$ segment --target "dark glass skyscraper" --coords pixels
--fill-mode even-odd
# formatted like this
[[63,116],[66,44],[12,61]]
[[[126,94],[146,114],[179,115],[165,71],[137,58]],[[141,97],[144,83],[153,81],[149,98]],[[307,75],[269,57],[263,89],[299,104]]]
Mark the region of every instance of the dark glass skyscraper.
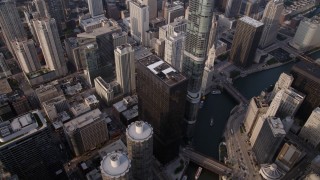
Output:
[[172,160],[178,156],[180,143],[182,139],[184,130],[183,121],[187,91],[187,78],[173,68],[167,63],[155,55],[151,55],[138,61],[136,65],[137,79],[137,89],[139,105],[139,119],[146,121],[152,125],[154,132],[154,155],[161,163],[165,164]]
[[184,56],[182,68],[182,73],[189,78],[188,91],[185,119],[188,125],[187,137],[193,137],[193,130],[195,123],[197,119],[197,116],[201,94],[200,93],[201,85],[205,62],[207,58],[207,54],[208,42],[210,31],[213,14],[214,1],[210,0],[189,0],[189,9],[188,22],[186,36]]

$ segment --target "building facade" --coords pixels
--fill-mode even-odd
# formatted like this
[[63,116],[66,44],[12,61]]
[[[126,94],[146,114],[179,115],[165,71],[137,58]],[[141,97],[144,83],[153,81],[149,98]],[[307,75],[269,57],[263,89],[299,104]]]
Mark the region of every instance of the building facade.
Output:
[[127,180],[131,179],[131,162],[127,155],[123,152],[119,151],[116,151],[109,153],[105,156],[103,158],[101,162],[100,171],[101,169],[102,180]]
[[275,161],[276,164],[282,169],[288,172],[302,157],[303,155],[302,151],[292,144],[285,143],[282,148]]
[[165,39],[165,43],[164,58],[165,61],[181,72],[182,68],[182,63],[184,48],[185,37],[185,33],[181,32],[174,32],[173,34]]
[[302,128],[299,134],[299,136],[307,142],[311,144],[312,146],[317,147],[320,143],[320,128],[319,130],[320,122],[320,108],[318,107],[313,110],[313,111],[305,124]]
[[147,45],[148,44],[146,36],[146,33],[149,29],[149,10],[148,6],[136,1],[130,1],[130,18],[131,28],[130,30],[132,35],[134,39],[143,45]]
[[184,132],[183,121],[184,107],[186,99],[187,78],[180,73],[167,63],[155,55],[151,55],[138,61],[136,65],[137,71],[137,90],[139,106],[139,118],[148,122],[153,127],[154,135],[154,155],[161,163],[165,164],[177,157]]
[[95,17],[100,15],[104,15],[103,5],[102,0],[87,0],[89,9],[89,14],[90,12],[91,17]]
[[238,20],[232,45],[230,53],[229,61],[234,63],[235,65],[243,67],[247,67],[251,65],[252,65],[253,61],[254,61],[255,53],[258,47],[259,42],[262,34],[263,28],[263,23],[262,23],[251,18],[246,16],[244,16]]
[[241,2],[243,1],[237,0],[228,0],[227,3],[225,12],[225,16],[228,18],[232,18],[237,16],[239,13],[239,11],[241,6]]

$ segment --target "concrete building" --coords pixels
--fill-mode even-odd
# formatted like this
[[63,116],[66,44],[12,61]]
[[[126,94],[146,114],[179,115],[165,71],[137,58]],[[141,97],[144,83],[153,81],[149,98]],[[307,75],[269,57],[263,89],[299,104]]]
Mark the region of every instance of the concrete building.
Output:
[[281,170],[280,170],[276,164],[262,164],[260,170],[259,169],[259,174],[261,175],[264,180],[273,180],[282,179],[282,177],[286,174]]
[[260,164],[273,162],[273,158],[280,145],[286,134],[284,127],[280,119],[281,118],[270,117],[266,117],[268,118],[260,118],[257,123],[250,139],[252,145],[252,149],[255,154],[257,160]]
[[42,103],[42,106],[46,114],[51,121],[56,120],[54,119],[58,118],[59,113],[63,112],[64,111],[69,109],[69,105],[66,100],[64,96],[65,95],[60,95]]
[[233,62],[235,65],[243,67],[247,67],[251,65],[252,65],[253,61],[254,61],[255,53],[258,47],[259,42],[262,34],[263,28],[263,23],[262,23],[251,18],[247,16],[244,16],[238,20],[232,45],[230,53],[229,61]]
[[26,38],[24,39],[17,40],[13,42],[14,50],[15,53],[20,65],[21,69],[26,73],[28,73],[40,70],[41,68],[40,60],[39,60],[37,51],[35,45],[34,41],[31,39],[27,40],[29,39]]
[[264,48],[273,44],[276,40],[278,32],[279,26],[279,19],[284,8],[283,1],[284,0],[272,0],[270,1],[269,1],[264,11],[264,13],[261,21],[264,23],[264,29],[261,38],[259,46],[263,48]]
[[12,53],[14,53],[13,48],[11,48],[11,42],[17,38],[17,39],[21,39],[26,37],[27,36],[22,23],[20,19],[18,11],[16,7],[16,4],[14,0],[2,0],[0,3],[0,24],[3,35],[7,46]]
[[90,83],[91,87],[94,83],[93,82],[95,78],[101,75],[101,68],[103,65],[100,60],[99,48],[98,47],[97,43],[87,44],[86,48],[84,48],[82,52],[85,55],[84,58],[85,65],[84,70],[84,74],[86,75],[87,81]]
[[0,139],[1,143],[0,148],[0,160],[8,171],[26,179],[54,179],[54,173],[49,172],[50,167],[60,159],[58,153],[58,148],[53,141],[53,138],[50,129],[40,111],[36,110],[17,117],[9,121],[5,121],[0,124],[1,128]]
[[293,88],[289,87],[288,89],[283,89],[278,92],[275,97],[270,104],[270,106],[266,114],[268,116],[275,116],[283,118],[288,117],[286,116],[294,117],[297,111],[305,98],[305,95],[300,92],[299,92]]
[[163,12],[163,16],[166,20],[167,25],[168,24],[174,21],[174,19],[180,17],[180,16],[184,16],[185,12],[184,11],[184,7],[183,3],[179,1],[175,1],[171,3],[167,1],[164,6]]
[[115,50],[115,55],[116,73],[117,81],[120,85],[123,94],[126,95],[130,94],[134,92],[136,88],[135,67],[134,55],[134,51],[132,46],[128,44],[123,44],[125,45],[118,46]]
[[287,88],[291,87],[291,85],[294,79],[292,75],[285,73],[281,73],[277,82],[276,82],[274,87],[271,93],[270,94],[269,101],[271,101],[278,92],[283,89],[287,89]]
[[128,156],[131,161],[132,165],[131,170],[132,168],[132,177],[135,179],[142,179],[144,180],[153,179],[152,167],[153,161],[152,163],[153,157],[153,130],[150,124],[147,123],[142,121],[137,121],[135,122],[130,124],[126,130],[127,144]]
[[58,76],[64,76],[68,73],[62,47],[60,40],[56,23],[55,19],[49,18],[45,18],[41,19],[33,20],[33,25],[36,31],[37,36],[46,62],[46,67],[52,71],[55,71],[57,77]]
[[184,48],[185,34],[182,32],[174,32],[172,35],[166,38],[165,39],[165,49],[164,60],[176,69],[180,71],[181,73],[182,68],[182,64]]
[[112,34],[113,40],[113,45],[115,48],[122,45],[127,43],[128,42],[127,40],[128,36],[127,32],[117,32]]
[[6,77],[10,76],[11,75],[12,75],[11,71],[7,64],[4,56],[3,53],[0,53],[0,79]]
[[149,10],[148,6],[136,1],[130,1],[130,18],[131,28],[130,30],[133,37],[133,38],[144,46],[148,44],[147,40],[146,39],[146,33],[149,29]]
[[105,156],[103,158],[101,162],[100,171],[101,169],[102,180],[129,180],[131,177],[131,162],[127,155],[124,153],[120,151],[116,151],[109,153]]
[[154,132],[154,155],[161,163],[165,164],[177,157],[179,150],[179,146],[184,133],[183,118],[185,107],[187,82],[187,78],[180,73],[167,63],[154,55],[152,55],[138,61],[136,65],[137,73],[137,91],[139,102],[139,118],[145,120],[152,125]]
[[[137,0],[140,1],[143,5],[148,6],[149,10],[149,16],[148,14],[149,20],[151,20],[157,18],[158,9],[157,6],[157,0]],[[131,12],[131,9],[130,10]]]
[[318,107],[315,109],[314,109],[304,126],[302,128],[299,134],[299,136],[307,142],[311,144],[312,146],[316,147],[319,145],[320,141],[320,128],[319,130],[320,122],[320,108]]
[[259,10],[259,5],[260,1],[258,0],[245,0],[243,1],[242,2],[241,11],[243,15],[248,16],[255,19],[258,19],[256,15],[258,14]]
[[48,17],[50,16],[45,2],[44,0],[33,0],[33,3],[35,7],[37,12],[38,12],[40,18]]
[[121,96],[121,91],[119,83],[112,81],[114,82],[106,83],[100,76],[96,78],[95,77],[94,82],[97,94],[105,101],[107,105],[110,105],[119,98],[120,100]]
[[35,93],[36,93],[40,103],[42,104],[42,103],[58,96],[63,95],[63,94],[62,90],[58,87],[56,87],[54,83],[50,83],[50,84],[41,85],[39,88],[35,89]]
[[30,111],[31,109],[31,107],[28,100],[26,96],[22,95],[23,96],[19,96],[14,98],[10,101],[10,104],[15,113],[18,115],[24,114]]
[[314,48],[319,47],[320,41],[320,36],[318,36],[320,33],[320,15],[316,16],[312,17],[314,18],[306,18],[301,21],[293,39],[290,43],[291,46],[299,50],[304,51],[310,50]]
[[287,172],[301,159],[303,155],[301,150],[296,147],[295,145],[291,144],[285,143],[282,148],[275,161],[275,165],[276,164],[283,170]]
[[174,21],[170,23],[159,28],[159,39],[165,39],[165,38],[170,36],[173,35],[174,32],[185,32],[186,34],[187,24],[187,20],[182,16],[179,17],[174,19]]
[[89,9],[89,14],[90,12],[91,17],[95,17],[100,15],[104,15],[103,5],[102,0],[87,0],[88,5]]
[[244,125],[245,125],[246,131],[249,137],[251,136],[253,131],[255,128],[257,122],[260,117],[268,111],[269,106],[265,99],[262,97],[256,96],[258,97],[253,97],[250,101],[247,112],[246,113]]
[[106,118],[99,109],[95,109],[72,120],[66,123],[64,123],[63,127],[69,144],[75,155],[78,156],[104,143],[109,140],[107,125]]
[[201,94],[201,86],[203,74],[203,70],[205,65],[205,61],[207,58],[207,51],[208,39],[210,32],[211,22],[212,22],[214,2],[209,0],[190,0],[189,3],[188,21],[185,44],[184,59],[182,67],[182,73],[186,75],[189,80],[187,101],[185,114],[184,116],[186,121],[188,125],[187,136],[192,138],[197,117],[199,106]]
[[150,43],[153,44],[154,53],[159,57],[163,59],[164,58],[165,48],[165,39],[154,39],[156,40]]
[[233,18],[237,16],[239,13],[239,12],[241,5],[241,1],[239,0],[228,0],[227,3],[225,13],[225,17],[229,18]]
[[314,109],[320,106],[320,95],[319,97],[320,91],[320,64],[305,61],[301,61],[293,66],[291,70],[291,74],[293,75],[294,79],[294,80],[291,86],[306,95],[306,97],[302,104],[297,113],[297,116],[305,122],[309,117]]

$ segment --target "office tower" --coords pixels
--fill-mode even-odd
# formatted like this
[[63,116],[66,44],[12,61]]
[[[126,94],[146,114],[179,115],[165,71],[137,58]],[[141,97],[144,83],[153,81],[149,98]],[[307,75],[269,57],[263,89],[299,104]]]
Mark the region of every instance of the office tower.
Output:
[[242,4],[243,7],[241,7],[242,13],[243,15],[248,16],[252,18],[256,19],[255,17],[256,15],[259,11],[259,0],[244,0]]
[[282,169],[286,171],[289,171],[302,157],[302,151],[295,146],[296,145],[285,143],[282,148],[275,161],[275,165],[276,164]]
[[302,128],[299,134],[299,136],[307,142],[311,144],[312,146],[316,147],[319,145],[320,141],[320,128],[319,130],[320,122],[320,108],[318,107],[312,111],[312,112],[310,116],[305,124]]
[[306,97],[304,101],[299,109],[297,113],[297,116],[304,120],[304,122],[307,120],[311,113],[314,109],[320,106],[320,73],[319,75],[320,70],[320,66],[316,63],[309,62],[305,61],[301,61],[294,65],[291,70],[291,74],[292,74],[294,78],[293,82],[291,86],[306,95]]
[[126,131],[128,156],[131,161],[132,167],[131,166],[132,172],[132,177],[135,179],[139,179],[144,180],[153,179],[152,176],[153,176],[152,171],[153,161],[152,163],[153,155],[153,130],[150,124],[147,123],[142,121],[138,121],[131,123],[128,127]]
[[100,171],[101,169],[102,180],[127,180],[131,179],[131,162],[127,155],[124,153],[120,151],[116,151],[109,153],[105,156],[103,158],[101,162]]
[[237,16],[239,12],[241,6],[241,2],[243,1],[240,0],[228,0],[225,12],[225,16],[228,18],[233,18]]
[[1,0],[0,5],[0,22],[1,30],[3,33],[6,43],[7,46],[12,53],[14,53],[12,48],[11,47],[11,42],[16,39],[21,39],[26,37],[26,33],[25,31],[17,10],[16,5],[14,0]]
[[89,14],[90,12],[91,17],[95,17],[101,15],[105,14],[104,13],[102,0],[87,0],[88,5],[89,9]]
[[64,95],[60,95],[56,97],[54,97],[54,98],[44,102],[42,104],[43,109],[47,116],[51,121],[56,120],[54,119],[58,118],[59,114],[60,113],[69,109],[70,109],[69,105]]
[[285,73],[281,73],[277,82],[276,82],[274,87],[271,93],[270,94],[269,100],[270,100],[271,102],[274,97],[280,90],[289,88],[291,85],[294,79],[292,76],[292,75]]
[[100,76],[94,79],[94,83],[96,90],[97,94],[105,101],[107,105],[112,105],[112,104],[114,100],[117,95],[121,94],[121,90],[120,86],[117,82],[113,81],[109,83],[106,83]]
[[192,138],[195,123],[197,119],[197,116],[199,107],[201,86],[203,74],[203,71],[207,54],[207,49],[208,41],[213,14],[213,10],[214,2],[209,0],[189,0],[189,12],[188,19],[189,21],[187,27],[185,46],[184,57],[182,68],[182,72],[189,78],[188,91],[186,110],[185,118],[188,125],[187,136]]
[[253,97],[250,101],[247,112],[246,113],[244,125],[245,125],[246,131],[249,137],[252,135],[252,132],[255,127],[258,120],[262,115],[266,113],[269,107],[269,106],[264,97],[256,96],[258,97]]
[[247,67],[251,65],[253,63],[255,55],[256,50],[257,50],[261,35],[262,35],[263,27],[263,23],[262,23],[251,18],[247,16],[244,16],[237,21],[237,25],[230,53],[230,57],[229,60],[235,64],[235,65],[243,67]]
[[271,163],[275,154],[279,147],[282,141],[286,134],[285,130],[281,121],[280,118],[272,117],[263,118],[260,121],[258,121],[259,125],[256,125],[256,126],[250,139],[252,145],[252,149],[255,154],[257,160],[260,164],[265,163]]
[[136,1],[130,1],[130,16],[131,30],[131,34],[135,40],[142,44],[142,45],[146,45],[148,44],[146,36],[146,31],[150,30],[149,29],[149,19],[146,17],[149,17],[149,10],[148,6],[142,4]]
[[11,72],[7,64],[4,56],[3,53],[0,53],[0,79],[4,78],[2,77],[7,77],[11,75]]
[[51,70],[53,70],[56,72],[56,76],[63,76],[67,74],[67,69],[62,47],[60,40],[56,23],[55,19],[43,18],[42,19],[38,19],[33,21],[33,25],[35,28],[36,32],[46,63],[46,67]]
[[264,12],[262,20],[261,20],[264,25],[264,29],[261,38],[259,46],[263,48],[273,44],[276,40],[277,35],[279,27],[279,19],[282,12],[284,8],[283,1],[284,0],[272,0],[270,1],[269,1]]
[[68,122],[63,125],[64,130],[69,144],[75,155],[78,156],[104,143],[109,139],[106,119],[99,109],[95,109],[75,118]]
[[87,45],[85,49],[84,48],[82,52],[84,55],[84,60],[85,64],[84,69],[84,75],[85,73],[87,77],[87,81],[90,83],[91,87],[95,78],[101,75],[101,67],[103,66],[101,63],[100,59],[100,55],[98,51],[98,46],[96,42]]
[[139,106],[139,118],[148,122],[153,127],[154,135],[154,155],[161,163],[165,164],[177,157],[179,150],[179,146],[182,139],[184,129],[183,126],[183,117],[185,105],[187,89],[187,78],[178,72],[174,68],[158,57],[153,55],[138,60],[136,65],[137,75],[137,90]]
[[[149,20],[151,20],[157,18],[157,11],[158,13],[157,4],[157,0],[139,0],[141,3],[149,8]],[[131,9],[130,10],[131,12]]]
[[163,10],[163,16],[166,20],[166,22],[167,24],[173,22],[175,18],[177,18],[181,16],[184,16],[185,12],[184,13],[184,8],[183,3],[179,1],[176,1],[171,3],[167,2],[166,3]]
[[320,17],[319,15],[311,18],[305,18],[301,21],[293,39],[291,42],[289,42],[291,46],[299,50],[304,51],[310,50],[314,48],[319,47],[320,41],[320,35],[319,37],[320,31]]
[[46,0],[33,0],[34,6],[35,4],[36,9],[39,14],[39,17],[43,18],[45,17],[49,17],[49,15],[45,1]]
[[15,118],[9,121],[1,122],[1,133],[0,160],[9,172],[15,174],[24,179],[53,179],[54,175],[49,172],[50,167],[58,162],[60,158],[58,152],[59,151],[55,143],[54,144],[53,139],[49,126],[46,122],[40,111],[36,110]]
[[184,48],[185,34],[186,33],[180,32],[174,32],[173,34],[165,39],[165,49],[164,60],[176,69],[180,71],[181,72],[182,61]]
[[124,45],[119,46],[114,50],[115,55],[116,73],[117,82],[119,83],[123,94],[126,95],[130,94],[135,91],[136,88],[135,73],[134,51],[131,45],[127,44]]
[[182,32],[186,33],[187,25],[187,20],[182,16],[179,17],[174,19],[174,21],[170,23],[159,28],[159,39],[165,39],[165,38],[170,36],[175,32]]
[[299,92],[293,88],[289,87],[290,88],[280,90],[270,104],[270,106],[266,114],[268,116],[275,116],[283,118],[288,117],[286,116],[294,117],[294,116],[305,98],[305,95],[300,92]]
[[26,39],[17,40],[13,42],[14,50],[14,51],[19,62],[21,68],[25,73],[29,73],[34,72],[41,69],[40,59],[39,61],[37,50],[36,50],[34,41],[31,39],[29,39],[29,40],[25,38]]

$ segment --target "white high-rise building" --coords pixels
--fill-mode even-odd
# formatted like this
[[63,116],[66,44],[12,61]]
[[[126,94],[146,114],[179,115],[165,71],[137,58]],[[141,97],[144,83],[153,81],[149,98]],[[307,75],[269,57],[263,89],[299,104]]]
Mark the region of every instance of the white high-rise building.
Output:
[[128,156],[132,163],[132,173],[133,179],[138,179],[151,180],[153,176],[151,167],[153,158],[152,159],[153,153],[153,129],[150,124],[147,123],[142,121],[138,121],[131,123],[128,127],[126,131],[127,143]]
[[115,55],[116,75],[117,81],[120,85],[122,89],[123,94],[127,95],[128,94],[132,93],[136,89],[135,76],[135,68],[134,55],[134,51],[131,45],[127,44],[119,46],[114,50]]
[[301,130],[299,134],[299,136],[309,143],[316,147],[320,144],[320,109],[318,106],[317,108],[313,110],[307,121]]
[[279,19],[283,10],[284,6],[283,5],[283,0],[273,0],[269,1],[264,12],[262,20],[265,26],[264,27],[263,33],[260,40],[260,47],[264,48],[272,44],[276,41],[276,37],[278,32],[279,24]]
[[87,0],[89,9],[89,13],[90,13],[92,17],[97,17],[95,16],[103,15],[104,13],[103,9],[103,5],[102,0]]
[[[151,20],[157,18],[157,11],[158,13],[157,6],[157,0],[137,0],[141,2],[140,3],[146,6],[148,6],[149,10],[149,20]],[[130,10],[131,12],[131,9]]]
[[164,60],[173,66],[173,67],[181,72],[183,55],[184,49],[185,33],[183,32],[174,32],[173,34],[165,39],[165,49]]
[[46,62],[46,67],[51,70],[55,71],[57,76],[63,76],[67,74],[67,71],[66,64],[61,43],[55,19],[51,18],[41,18],[43,19],[39,19],[33,20],[33,25],[36,31],[37,36]]
[[103,157],[100,168],[101,172],[102,180],[127,180],[131,179],[131,162],[127,155],[123,152],[119,151],[115,151],[111,153],[109,153]]
[[286,89],[290,87],[294,79],[292,75],[285,73],[281,73],[281,74],[273,89],[273,91],[272,91],[270,96],[269,99],[272,100],[277,93],[278,92],[282,89]]
[[31,39],[22,39],[24,40],[20,40],[14,41],[14,50],[20,65],[22,69],[25,73],[28,73],[36,71],[42,68],[39,60],[38,58],[37,51],[35,47],[34,41]]
[[33,0],[34,6],[35,4],[36,9],[39,14],[39,16],[43,18],[44,17],[49,17],[49,16],[48,12],[47,7],[44,0]]
[[304,51],[315,48],[315,47],[319,47],[320,41],[320,35],[319,37],[320,31],[320,16],[316,16],[310,19],[308,18],[303,19],[300,23],[295,35],[293,39],[290,43],[293,47],[299,50],[303,50]]
[[284,118],[288,116],[293,117],[302,103],[305,97],[305,95],[290,87],[287,89],[283,89],[278,92],[275,97],[272,101],[268,110],[266,114],[268,116],[275,116],[279,117]]
[[130,16],[131,30],[131,34],[136,41],[140,42],[144,46],[148,44],[146,36],[146,31],[150,30],[149,29],[149,10],[148,6],[142,4],[142,3],[134,1],[130,1]]

